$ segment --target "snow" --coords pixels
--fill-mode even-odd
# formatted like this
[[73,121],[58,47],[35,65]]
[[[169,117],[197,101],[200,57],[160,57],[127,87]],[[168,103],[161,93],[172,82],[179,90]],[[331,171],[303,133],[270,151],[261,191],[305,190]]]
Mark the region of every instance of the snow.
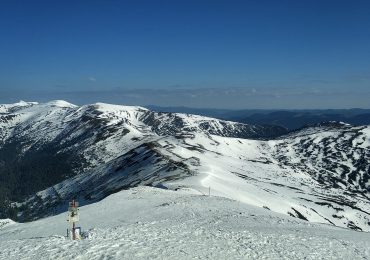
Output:
[[132,106],[118,105],[105,103],[99,102],[94,104],[97,108],[99,110],[103,112],[112,112],[123,111],[127,111],[134,112],[138,110],[142,110],[146,111],[149,110],[145,108],[140,106]]
[[77,106],[66,101],[62,100],[52,100],[54,101],[50,101],[46,103],[46,104],[50,106],[54,106],[62,108],[76,108]]
[[[354,171],[353,162],[349,160],[352,148],[369,148],[370,127],[362,127],[359,137],[353,141],[353,147],[337,148],[339,144],[357,133],[349,125],[345,135],[339,137],[344,131],[336,128],[312,127],[275,140],[267,141],[225,137],[222,131],[237,131],[240,124],[199,116],[169,113],[155,113],[141,107],[114,105],[99,103],[78,107],[60,100],[23,108],[15,113],[15,117],[0,126],[0,137],[4,140],[9,137],[27,137],[27,146],[24,151],[34,145],[38,145],[57,139],[62,144],[73,141],[75,146],[68,147],[72,153],[82,154],[89,164],[79,175],[38,193],[37,196],[47,200],[42,203],[54,202],[61,197],[65,199],[74,191],[87,190],[98,199],[100,194],[108,194],[133,183],[137,185],[158,183],[158,178],[164,176],[177,176],[176,180],[166,181],[161,184],[172,189],[180,187],[188,187],[196,190],[198,194],[207,194],[210,186],[212,194],[222,196],[259,207],[267,207],[273,211],[297,216],[292,208],[298,211],[310,221],[325,223],[345,227],[352,221],[364,231],[370,231],[370,206],[367,200],[355,193],[348,193],[346,189],[352,183],[338,184],[340,188],[329,188],[319,182],[314,178],[321,175],[324,146],[330,147],[330,154],[338,153],[336,161]],[[139,147],[138,156],[129,159],[137,160],[137,167],[130,168],[117,158],[126,155]],[[191,173],[191,177],[180,169],[173,171],[168,170],[169,161],[183,163]],[[148,143],[154,143],[159,146],[145,149],[139,146]],[[341,176],[341,169],[336,169],[330,175]],[[354,158],[364,158],[364,153],[355,152]],[[309,152],[318,157],[304,157],[304,152]],[[87,133],[91,134],[91,138],[86,139],[78,138]],[[139,154],[146,152],[151,156],[147,159]],[[353,185],[355,191],[359,182],[355,181]],[[118,167],[125,170],[115,172]],[[283,156],[286,162],[278,160]],[[324,139],[330,143],[323,145]],[[167,128],[177,124],[176,128]],[[160,131],[153,131],[156,126]],[[332,217],[339,214],[341,218]]]
[[15,223],[13,220],[9,219],[0,219],[0,229],[6,226],[11,225]]
[[36,102],[27,102],[20,100],[22,101],[16,102],[18,103],[8,104],[0,104],[0,114],[3,113],[8,113],[9,111],[10,110],[14,108],[23,108],[39,104]]
[[[285,144],[286,140],[267,141],[245,140],[241,141],[236,138],[229,138],[217,136],[210,136],[197,134],[192,138],[185,138],[185,140],[173,140],[163,139],[159,141],[164,147],[166,143],[170,143],[174,146],[160,152],[168,156],[176,156],[186,162],[193,171],[199,173],[195,176],[165,183],[167,187],[174,189],[178,187],[191,187],[198,190],[202,194],[207,194],[210,186],[212,194],[226,197],[240,201],[247,204],[262,207],[267,207],[276,212],[295,215],[294,210],[299,211],[308,221],[334,224],[346,228],[351,220],[365,231],[369,231],[369,216],[366,212],[370,210],[367,200],[355,195],[347,196],[344,189],[325,188],[311,177],[307,169],[317,170],[312,164],[307,162],[303,169],[282,165],[271,156],[275,151],[286,156],[289,163],[299,165],[303,157],[292,146],[302,141],[298,138],[292,139],[293,144],[288,142],[287,151],[281,149],[277,144]],[[347,200],[363,210],[363,212],[341,204],[339,200],[330,200],[337,197]],[[199,158],[198,165],[194,165],[185,161],[193,158]],[[340,219],[333,216],[340,215]],[[323,203],[328,198],[327,204]]]
[[325,225],[315,224],[278,214],[269,210],[246,205],[223,197],[197,195],[191,190],[172,191],[146,187],[139,187],[114,194],[99,202],[80,208],[80,225],[87,235],[86,239],[79,241],[72,241],[65,237],[67,225],[67,213],[24,224],[14,223],[0,228],[0,259],[154,259],[319,259],[368,259],[370,255],[370,233],[357,232]]
[[360,146],[364,148],[369,148],[370,146],[370,126],[368,126],[361,131],[364,135],[366,137],[368,137],[366,139],[362,140],[361,144]]

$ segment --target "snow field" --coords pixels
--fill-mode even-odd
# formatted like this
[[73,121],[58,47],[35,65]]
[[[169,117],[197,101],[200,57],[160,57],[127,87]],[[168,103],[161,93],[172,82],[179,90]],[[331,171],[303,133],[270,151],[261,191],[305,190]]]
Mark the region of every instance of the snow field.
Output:
[[278,214],[268,210],[242,204],[232,200],[220,197],[193,195],[190,190],[176,192],[147,187],[139,187],[114,194],[97,203],[80,208],[82,230],[88,230],[88,238],[81,241],[72,241],[64,237],[67,227],[66,214],[59,215],[24,224],[15,223],[6,225],[0,228],[0,259],[165,259],[368,259],[370,255],[370,233],[358,232],[325,225],[315,224]]

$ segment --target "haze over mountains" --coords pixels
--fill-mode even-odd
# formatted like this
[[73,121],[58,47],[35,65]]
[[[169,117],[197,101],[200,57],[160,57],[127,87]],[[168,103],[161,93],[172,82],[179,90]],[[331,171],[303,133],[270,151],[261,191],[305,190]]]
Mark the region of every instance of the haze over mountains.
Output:
[[226,120],[230,120],[247,124],[276,125],[282,126],[290,130],[296,129],[326,121],[335,121],[348,123],[354,125],[366,125],[370,124],[370,109],[360,109],[356,108],[352,109],[302,109],[298,110],[292,109],[281,110],[267,109],[253,109],[239,110],[217,109],[208,109],[181,107],[172,107],[148,106],[147,107],[155,111],[179,113],[187,113],[208,116]]
[[359,230],[370,231],[370,170],[368,162],[370,158],[370,126],[357,126],[336,122],[318,124],[289,133],[282,127],[243,124],[190,114],[155,112],[142,107],[133,107],[98,103],[79,107],[64,101],[52,101],[47,103],[22,102],[8,105],[0,105],[0,164],[2,217],[10,217],[19,221],[28,221],[63,212],[67,201],[76,197],[84,204],[93,203],[121,190],[137,186],[148,185],[173,190],[187,188],[202,194],[207,194],[210,187],[212,194],[229,198],[300,219]]

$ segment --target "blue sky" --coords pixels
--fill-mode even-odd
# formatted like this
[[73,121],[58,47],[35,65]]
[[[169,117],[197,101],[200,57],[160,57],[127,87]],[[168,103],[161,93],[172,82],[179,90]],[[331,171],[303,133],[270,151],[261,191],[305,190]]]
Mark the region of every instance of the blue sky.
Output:
[[99,101],[135,105],[149,105],[230,108],[348,108],[355,107],[370,108],[370,1],[353,0],[249,1],[190,1],[32,1],[2,0],[0,4],[0,103],[11,103],[21,99],[43,101],[54,99],[64,99],[77,104],[91,103]]

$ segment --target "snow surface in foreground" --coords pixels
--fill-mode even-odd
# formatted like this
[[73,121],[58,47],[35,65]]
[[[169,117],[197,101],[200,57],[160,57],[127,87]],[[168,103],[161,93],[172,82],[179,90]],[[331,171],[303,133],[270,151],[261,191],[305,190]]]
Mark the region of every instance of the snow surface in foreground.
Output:
[[114,194],[97,203],[80,208],[82,230],[89,230],[87,239],[80,241],[72,241],[64,237],[67,227],[66,214],[59,215],[24,224],[11,223],[0,225],[0,259],[206,259],[370,259],[370,233],[358,232],[321,224],[315,224],[272,212],[268,210],[247,205],[226,198],[195,195],[188,191],[172,191],[146,187],[139,187]]

